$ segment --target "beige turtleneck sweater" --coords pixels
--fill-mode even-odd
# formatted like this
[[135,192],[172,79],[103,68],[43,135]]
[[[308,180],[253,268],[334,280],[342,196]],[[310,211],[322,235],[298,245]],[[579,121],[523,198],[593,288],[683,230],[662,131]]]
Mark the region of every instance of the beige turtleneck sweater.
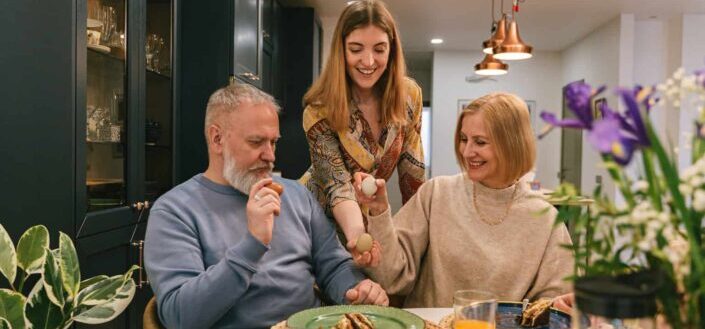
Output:
[[[392,219],[389,210],[377,216],[369,216],[368,231],[382,245],[382,260],[379,267],[366,269],[369,275],[391,294],[407,295],[404,307],[451,307],[454,290],[477,289],[495,293],[501,301],[519,301],[525,298],[553,297],[570,291],[570,284],[562,279],[572,274],[574,262],[571,252],[559,245],[572,243],[565,225],[554,226],[556,210],[523,184],[497,190],[474,183],[461,174],[437,177],[425,183]],[[514,196],[506,218],[494,226],[482,221],[473,204],[473,188],[477,188],[477,205],[483,218],[498,220],[504,216],[510,197]]]

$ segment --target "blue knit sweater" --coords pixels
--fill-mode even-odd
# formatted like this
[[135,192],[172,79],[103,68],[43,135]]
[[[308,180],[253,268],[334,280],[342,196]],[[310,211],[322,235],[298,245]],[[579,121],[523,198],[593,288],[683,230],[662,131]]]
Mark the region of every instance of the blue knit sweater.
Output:
[[246,206],[248,196],[233,188],[215,183],[199,174],[168,192],[156,201],[150,213],[146,235],[145,250],[146,269],[158,302],[159,316],[164,325],[170,329],[187,328],[266,328],[298,311],[320,305],[313,291],[314,281],[334,302],[345,303],[344,293],[364,278],[363,274],[355,268],[349,255],[340,244],[333,226],[309,191],[295,181],[276,178],[285,188],[281,201],[281,215],[275,218],[271,243],[267,246],[252,236],[247,229]]

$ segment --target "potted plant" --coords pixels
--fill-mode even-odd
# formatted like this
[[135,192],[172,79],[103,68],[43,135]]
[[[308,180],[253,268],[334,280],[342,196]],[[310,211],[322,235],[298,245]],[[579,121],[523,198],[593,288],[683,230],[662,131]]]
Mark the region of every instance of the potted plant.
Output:
[[[112,276],[99,275],[82,281],[79,266],[77,253],[70,237],[60,231],[59,247],[53,250],[49,249],[49,234],[46,226],[40,225],[29,228],[19,239],[16,249],[4,227],[0,224],[0,272],[9,283],[10,289],[0,289],[0,329],[5,328],[19,329],[28,328],[69,328],[74,321],[89,324],[97,324],[110,321],[124,311],[134,297],[136,285],[132,279],[132,272],[139,267],[133,266],[124,274]],[[34,275],[39,276],[31,289],[26,289],[25,284],[28,278]]]
[[[551,126],[587,130],[587,139],[601,155],[606,168],[623,198],[624,202],[615,202],[604,195],[598,186],[593,196],[596,202],[587,209],[561,208],[556,221],[573,223],[576,238],[572,247],[576,258],[576,276],[611,275],[648,271],[660,272],[661,282],[657,295],[661,311],[673,328],[705,328],[705,230],[702,225],[705,214],[705,102],[705,70],[699,70],[687,76],[681,68],[666,83],[653,87],[620,88],[616,91],[625,106],[625,113],[619,113],[603,101],[597,110],[592,108],[592,99],[604,91],[604,87],[594,88],[588,84],[581,82],[569,84],[565,95],[570,109],[577,118],[560,120],[552,114],[544,112],[540,116]],[[681,104],[687,104],[698,110],[693,123],[692,145],[679,151],[691,151],[692,161],[690,166],[679,171],[675,152],[666,149],[655,131],[649,115],[650,111],[666,111],[681,108]],[[569,199],[576,198],[578,194],[572,186],[562,185],[554,197]],[[642,165],[624,169],[635,159],[639,159]],[[595,118],[593,110],[601,111],[601,118]],[[631,174],[635,169],[641,169],[640,175]]]

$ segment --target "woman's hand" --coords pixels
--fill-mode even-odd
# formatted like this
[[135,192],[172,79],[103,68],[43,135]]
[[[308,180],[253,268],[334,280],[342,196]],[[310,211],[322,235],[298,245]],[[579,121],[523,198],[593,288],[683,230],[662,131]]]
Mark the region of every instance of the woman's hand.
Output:
[[553,303],[553,307],[560,310],[570,314],[571,311],[574,306],[574,302],[575,298],[574,293],[569,293],[567,294],[561,295],[554,298]]
[[384,179],[375,179],[375,183],[377,187],[377,191],[372,196],[368,196],[362,192],[361,186],[364,179],[373,175],[361,172],[356,172],[354,175],[354,180],[353,185],[355,190],[358,203],[365,206],[369,209],[371,216],[376,216],[382,213],[388,209],[388,199],[386,189],[386,183]]

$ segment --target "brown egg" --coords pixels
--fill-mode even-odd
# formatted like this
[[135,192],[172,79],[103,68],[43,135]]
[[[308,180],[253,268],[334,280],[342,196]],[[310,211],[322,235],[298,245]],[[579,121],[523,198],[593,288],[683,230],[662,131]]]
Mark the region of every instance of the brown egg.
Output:
[[283,186],[275,182],[271,182],[271,183],[265,186],[265,187],[269,188],[273,190],[279,195],[281,195],[282,194],[284,189]]
[[356,247],[357,251],[361,253],[372,250],[373,239],[371,235],[367,233],[364,233],[359,236],[357,240]]

